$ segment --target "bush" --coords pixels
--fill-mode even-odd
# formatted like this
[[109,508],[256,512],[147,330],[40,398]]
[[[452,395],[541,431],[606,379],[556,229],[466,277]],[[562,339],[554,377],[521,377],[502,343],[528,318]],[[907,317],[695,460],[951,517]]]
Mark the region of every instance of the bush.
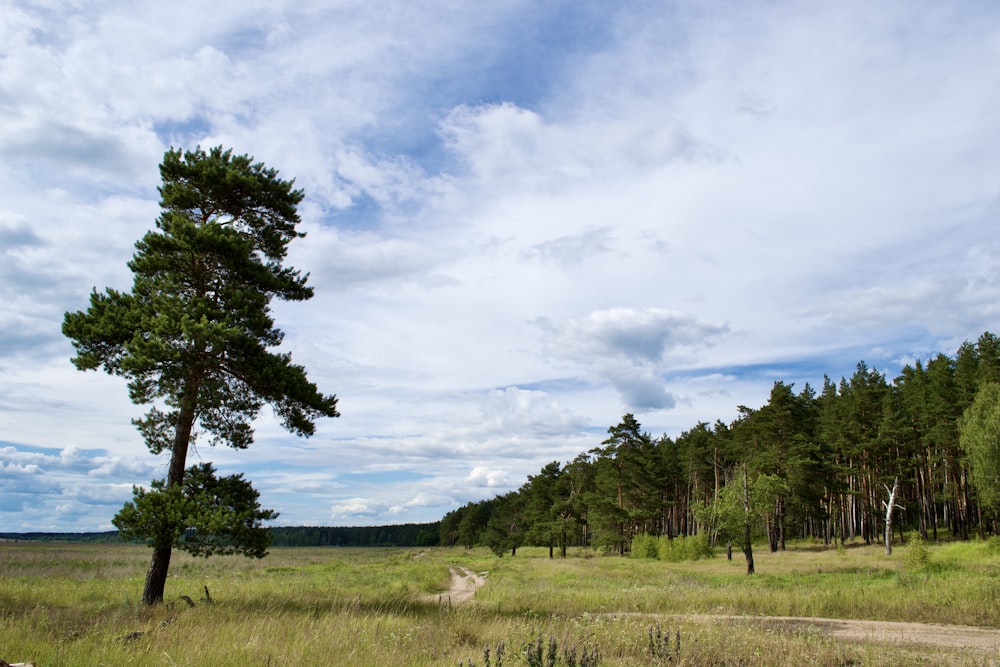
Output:
[[700,559],[713,556],[714,552],[708,540],[707,535],[702,535],[671,538],[664,536],[655,536],[643,534],[633,538],[631,545],[631,554],[632,558],[649,559],[656,559],[669,562],[677,562]]
[[910,571],[920,571],[926,569],[930,562],[930,558],[928,549],[922,537],[919,533],[913,536],[910,540],[904,561],[906,569]]
[[671,562],[679,562],[687,560],[695,560],[713,556],[713,551],[706,534],[694,535],[696,536],[679,537],[671,539],[662,535],[659,541],[658,556],[660,560]]
[[633,558],[654,559],[658,558],[658,537],[646,534],[642,534],[634,537],[632,541],[631,550],[631,555]]

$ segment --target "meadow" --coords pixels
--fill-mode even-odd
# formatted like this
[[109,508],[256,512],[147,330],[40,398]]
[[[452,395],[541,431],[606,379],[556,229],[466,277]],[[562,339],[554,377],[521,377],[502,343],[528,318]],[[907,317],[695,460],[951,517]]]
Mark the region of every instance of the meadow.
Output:
[[[520,548],[515,557],[498,558],[485,549],[274,548],[262,561],[229,556],[198,559],[175,552],[163,605],[150,608],[138,604],[150,551],[141,545],[20,542],[0,542],[0,660],[34,662],[38,667],[92,665],[359,665],[594,666],[670,665],[987,665],[1000,663],[1000,651],[838,640],[811,623],[773,624],[760,616],[796,616],[969,625],[1000,629],[1000,551],[989,541],[897,546],[890,557],[878,546],[851,545],[840,549],[813,544],[793,544],[783,553],[756,552],[757,575],[746,577],[741,557],[672,562],[605,556],[589,550],[571,550],[568,558],[549,560],[548,550]],[[450,566],[486,574],[486,581],[469,604],[453,604],[447,592]]]

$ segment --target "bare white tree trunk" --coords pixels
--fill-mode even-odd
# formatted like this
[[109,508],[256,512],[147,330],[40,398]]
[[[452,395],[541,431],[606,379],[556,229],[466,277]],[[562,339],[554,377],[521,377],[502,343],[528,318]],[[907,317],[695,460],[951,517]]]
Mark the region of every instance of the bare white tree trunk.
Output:
[[898,490],[898,475],[894,480],[893,486],[890,491],[888,486],[885,487],[889,495],[887,503],[883,503],[886,509],[885,524],[885,547],[886,555],[891,555],[892,551],[892,546],[891,542],[892,536],[892,512],[895,507],[895,497]]

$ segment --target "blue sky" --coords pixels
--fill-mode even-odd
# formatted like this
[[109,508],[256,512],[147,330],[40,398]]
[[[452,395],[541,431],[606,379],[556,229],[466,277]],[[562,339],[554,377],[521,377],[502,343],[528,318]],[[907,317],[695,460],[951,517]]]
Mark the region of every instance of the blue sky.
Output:
[[701,421],[731,420],[738,405],[761,405],[776,379],[801,385],[850,374],[861,359],[893,378],[903,365],[1000,329],[1000,9],[987,2],[517,2],[263,2],[81,3],[0,1],[0,530],[105,530],[135,485],[165,476],[166,459],[149,454],[129,421],[144,411],[130,403],[122,380],[73,369],[71,344],[59,332],[64,311],[85,308],[92,287],[127,289],[133,244],[157,218],[158,164],[166,148],[223,145],[254,156],[304,188],[302,239],[292,246],[288,262],[309,273],[315,299],[274,308],[287,348],[324,392],[338,394],[342,418],[321,422],[310,440],[287,435],[265,409],[249,451],[195,447],[188,462],[213,461],[222,472],[246,472],[282,525],[364,525],[436,520],[458,505],[515,489],[550,460],[567,461],[598,444],[625,412],[633,412],[649,433],[675,435]]

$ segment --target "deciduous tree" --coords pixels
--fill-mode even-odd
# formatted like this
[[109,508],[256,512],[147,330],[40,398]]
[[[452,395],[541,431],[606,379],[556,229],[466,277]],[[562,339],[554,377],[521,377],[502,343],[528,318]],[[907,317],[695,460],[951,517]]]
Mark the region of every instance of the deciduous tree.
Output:
[[959,424],[961,445],[966,454],[980,503],[985,507],[994,511],[1000,510],[1000,383],[986,382],[981,387],[975,399],[964,413]]

